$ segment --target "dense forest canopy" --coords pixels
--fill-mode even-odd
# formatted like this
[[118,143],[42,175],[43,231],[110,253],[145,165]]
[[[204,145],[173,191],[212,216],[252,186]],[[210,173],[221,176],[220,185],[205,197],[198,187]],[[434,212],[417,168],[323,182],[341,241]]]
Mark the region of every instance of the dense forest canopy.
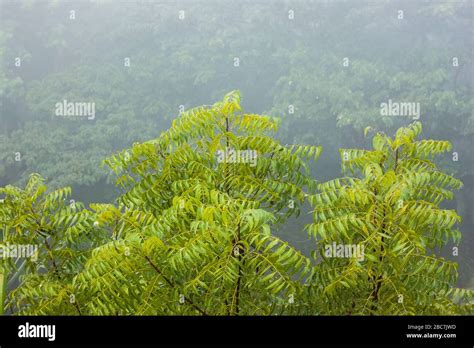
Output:
[[[282,145],[297,144],[322,147],[318,160],[307,164],[313,178],[320,183],[341,176],[341,149],[369,149],[376,133],[393,137],[400,128],[419,120],[423,126],[423,139],[447,139],[453,146],[437,155],[435,162],[442,171],[459,179],[464,187],[455,190],[453,200],[441,203],[443,209],[455,209],[462,219],[459,228],[463,237],[456,260],[459,264],[458,286],[473,288],[474,240],[473,228],[474,160],[472,154],[474,130],[472,1],[210,1],[18,1],[2,0],[0,8],[0,99],[0,187],[16,185],[34,190],[30,175],[39,172],[50,191],[72,186],[70,200],[111,204],[128,193],[126,188],[115,185],[116,173],[102,162],[113,154],[137,148],[174,126],[173,121],[195,106],[212,105],[230,91],[239,90],[242,96],[242,110],[281,118],[274,139]],[[271,225],[275,234],[308,257],[315,248],[315,242],[304,230],[305,225],[315,223],[312,203],[303,200],[297,206],[301,211],[297,221],[292,214],[280,224]],[[68,107],[67,102],[93,102],[95,112],[87,117],[67,117],[58,112],[58,103]],[[451,260],[455,238],[443,245],[433,245],[435,249]],[[82,241],[96,247],[100,246],[100,234]],[[83,213],[84,224],[94,223],[88,213]],[[95,206],[95,214],[111,207]],[[222,306],[223,313],[236,307]],[[285,290],[295,286],[285,282]]]

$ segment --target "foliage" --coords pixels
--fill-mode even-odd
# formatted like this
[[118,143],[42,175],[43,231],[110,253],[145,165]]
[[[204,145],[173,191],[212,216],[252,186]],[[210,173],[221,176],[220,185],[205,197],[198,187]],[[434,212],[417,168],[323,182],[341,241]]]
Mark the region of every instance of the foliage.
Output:
[[[472,313],[472,291],[456,288],[457,264],[435,254],[449,242],[459,243],[461,233],[454,228],[461,220],[455,211],[440,208],[442,202],[453,197],[452,190],[463,186],[460,181],[438,170],[432,159],[452,147],[448,141],[418,140],[422,130],[419,121],[398,130],[393,140],[381,132],[373,137],[373,150],[341,149],[343,170],[353,175],[318,184],[311,178],[307,161],[319,157],[322,148],[313,146],[281,145],[269,135],[277,130],[277,120],[266,116],[242,112],[239,92],[230,92],[220,102],[186,111],[174,121],[172,127],[154,140],[139,144],[104,160],[117,175],[117,183],[125,190],[115,204],[91,204],[89,210],[79,203],[64,201],[72,193],[66,188],[47,193],[41,177],[33,174],[24,190],[9,185],[0,191],[4,197],[0,207],[3,243],[39,245],[37,260],[2,259],[2,297],[13,287],[5,303],[14,314],[115,315],[259,315],[282,314],[447,314]],[[308,233],[317,240],[316,264],[270,232],[291,216],[297,216],[306,199],[313,205],[314,223],[307,226]],[[363,246],[362,255],[341,255],[327,254],[327,246],[334,244]],[[242,155],[249,150],[256,150],[255,162]],[[221,157],[222,151],[236,150],[237,156]]]
[[[69,20],[69,3],[32,1],[27,4],[12,2],[1,3],[5,19],[0,40],[5,67],[0,73],[6,82],[2,86],[2,124],[0,170],[0,182],[15,183],[21,178],[24,184],[30,172],[41,172],[52,187],[86,185],[92,187],[107,176],[96,167],[106,154],[128,147],[135,141],[151,139],[154,130],[165,130],[181,104],[186,108],[217,98],[226,91],[237,86],[247,97],[247,105],[257,111],[269,110],[268,114],[285,115],[280,133],[285,142],[316,142],[328,148],[338,147],[355,138],[366,124],[396,128],[405,124],[405,120],[380,117],[378,106],[388,99],[420,102],[427,119],[425,130],[436,136],[443,136],[455,140],[455,148],[467,158],[473,131],[471,65],[471,25],[469,1],[427,4],[417,2],[403,5],[405,20],[397,20],[398,5],[390,2],[312,2],[263,4],[246,1],[242,4],[227,3],[224,11],[214,11],[212,3],[185,4],[186,20],[178,20],[179,5],[159,3],[127,3],[89,2],[74,4],[79,17],[74,21]],[[93,122],[72,122],[53,117],[54,104],[65,99],[97,102],[97,119]],[[23,153],[24,161],[16,164],[12,158],[16,151]],[[473,172],[468,164],[460,162],[459,172]],[[22,58],[22,68],[13,65],[16,56]],[[289,9],[295,10],[296,20],[288,20]],[[233,67],[234,57],[240,57],[240,68]],[[288,104],[295,105],[295,114],[288,114]],[[452,57],[458,57],[459,67],[452,67]],[[131,58],[131,67],[124,67],[125,57]],[[342,66],[344,57],[349,58],[349,67]],[[362,146],[355,142],[342,146]]]
[[[72,185],[75,199],[85,202],[111,202],[120,193],[112,184],[112,174],[98,167],[104,156],[127,148],[133,160],[135,148],[132,143],[151,139],[168,127],[177,111],[214,100],[233,88],[241,90],[246,97],[244,107],[255,112],[283,116],[276,138],[283,143],[321,144],[327,149],[315,168],[319,178],[329,179],[339,175],[336,147],[364,148],[367,140],[362,137],[362,128],[369,124],[390,133],[412,121],[403,117],[381,117],[379,105],[389,99],[402,102],[420,102],[425,135],[430,138],[450,139],[460,161],[446,161],[442,164],[447,173],[455,173],[466,185],[451,204],[464,219],[460,229],[464,235],[460,256],[460,284],[466,286],[471,278],[473,261],[472,216],[473,172],[471,151],[473,139],[472,48],[471,2],[464,0],[449,2],[373,2],[324,1],[276,2],[227,1],[221,10],[216,11],[214,2],[199,1],[180,4],[151,2],[74,2],[77,19],[69,20],[70,3],[32,0],[1,2],[2,24],[0,31],[0,150],[0,185],[27,185],[30,173],[41,173],[50,190]],[[138,196],[138,206],[125,212],[125,206],[100,206],[106,216],[115,213],[120,221],[154,205],[163,210],[171,207],[170,198],[172,188],[163,187],[159,193],[166,202],[151,202],[142,198],[141,183],[136,189],[128,176],[137,179],[137,173],[121,173],[122,184],[132,184],[128,197]],[[96,102],[97,116],[93,121],[67,119],[54,116],[54,103],[64,100]],[[274,233],[294,245],[299,238],[295,224],[305,224],[303,216],[300,220],[288,219],[285,224],[270,224]],[[284,212],[284,198],[277,203],[261,202],[265,210],[274,214],[276,220],[284,221],[278,211]],[[186,20],[177,19],[181,8],[186,12]],[[405,18],[399,21],[397,14],[402,8]],[[306,207],[296,203],[295,213],[301,208],[304,213]],[[240,67],[232,66],[236,57],[240,58]],[[289,20],[288,12],[294,10],[295,20]],[[312,247],[301,241],[301,251]],[[124,58],[130,58],[131,66],[124,66]],[[22,63],[21,68],[14,65],[18,56]],[[103,225],[112,233],[113,223]],[[349,66],[343,66],[343,58],[349,58]],[[289,113],[289,105],[294,106],[294,113]],[[16,153],[21,153],[21,161],[16,160]],[[453,67],[454,57],[460,63]]]
[[[432,157],[452,149],[448,141],[418,140],[422,130],[421,123],[416,122],[407,127],[400,128],[393,139],[382,133],[377,133],[373,138],[373,150],[340,149],[343,170],[355,175],[332,180],[318,185],[319,193],[308,198],[313,206],[314,223],[307,226],[307,230],[317,241],[318,248],[314,256],[323,258],[316,267],[309,291],[316,299],[324,298],[316,304],[323,314],[366,314],[403,315],[472,313],[472,291],[454,288],[457,276],[457,263],[436,255],[436,251],[452,240],[457,246],[462,235],[454,228],[462,221],[455,211],[440,208],[441,201],[453,198],[452,190],[461,188],[462,182],[440,171],[432,161]],[[335,255],[333,250],[328,248],[333,245],[356,246],[350,254]]]
[[[272,314],[294,304],[301,293],[301,280],[311,272],[310,261],[287,243],[271,234],[271,226],[282,222],[289,216],[298,214],[308,192],[314,192],[315,182],[310,175],[307,160],[318,157],[321,149],[315,146],[281,145],[267,134],[277,130],[276,120],[266,116],[244,113],[241,109],[239,92],[230,92],[223,100],[210,107],[200,107],[183,113],[169,130],[156,139],[134,147],[105,160],[118,175],[117,183],[128,189],[119,199],[118,208],[111,205],[90,205],[96,214],[89,213],[89,233],[97,228],[110,238],[91,251],[87,260],[74,269],[80,273],[64,282],[72,289],[83,314]],[[231,157],[219,162],[217,152],[231,149],[242,155],[246,151],[255,151],[255,162],[247,162]],[[46,311],[57,312],[57,307],[29,307],[23,311],[38,314]],[[18,299],[17,293],[29,293],[30,289],[22,285],[13,296]],[[56,292],[56,302],[61,302],[60,293]]]
[[[70,283],[88,256],[89,249],[106,237],[103,233],[93,232],[90,227],[93,223],[93,214],[84,208],[82,203],[67,200],[72,190],[68,187],[48,192],[42,178],[36,174],[31,176],[24,190],[10,185],[0,189],[0,194],[4,197],[0,203],[0,220],[2,243],[1,273],[3,282],[0,289],[3,296],[0,308],[3,314],[7,289],[17,286],[12,292],[7,302],[9,310],[19,314],[23,313],[46,314],[51,312],[65,314],[83,314],[78,303],[74,299],[74,291]],[[31,251],[19,251],[18,245]],[[5,250],[14,250],[6,257]]]

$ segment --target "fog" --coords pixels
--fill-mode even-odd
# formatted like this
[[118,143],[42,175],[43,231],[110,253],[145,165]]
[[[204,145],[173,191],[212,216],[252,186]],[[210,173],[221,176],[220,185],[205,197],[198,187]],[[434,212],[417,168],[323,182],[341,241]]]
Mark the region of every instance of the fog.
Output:
[[[456,210],[462,216],[460,254],[453,257],[450,244],[441,253],[446,257],[459,262],[459,286],[474,288],[474,236],[473,229],[474,159],[472,154],[474,129],[472,1],[228,1],[78,1],[2,0],[0,10],[0,112],[0,186],[25,184],[31,173],[41,173],[50,189],[71,185],[74,199],[83,202],[113,202],[121,191],[114,185],[115,175],[101,163],[107,157],[136,143],[156,138],[186,109],[219,101],[228,91],[241,90],[243,110],[282,118],[277,137],[283,144],[299,143],[323,146],[322,155],[312,169],[315,179],[322,181],[342,176],[339,148],[371,148],[371,133],[379,131],[391,136],[401,127],[418,120],[423,124],[423,138],[451,141],[452,150],[436,159],[440,169],[462,180],[464,185],[444,207]],[[298,219],[292,219],[277,231],[278,235],[309,255],[315,244],[303,227],[313,219],[307,205]],[[365,127],[372,127],[368,137],[363,135]]]

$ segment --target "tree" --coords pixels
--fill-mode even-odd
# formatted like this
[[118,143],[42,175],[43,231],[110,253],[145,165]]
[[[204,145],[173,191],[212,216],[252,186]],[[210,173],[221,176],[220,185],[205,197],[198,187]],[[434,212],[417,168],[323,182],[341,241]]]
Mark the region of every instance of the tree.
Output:
[[[97,229],[103,233],[103,243],[87,253],[88,259],[80,264],[80,273],[64,282],[81,307],[81,314],[211,314],[215,315],[270,314],[292,308],[297,312],[302,281],[311,271],[310,260],[271,233],[271,227],[292,215],[297,215],[308,194],[314,192],[315,184],[306,161],[319,156],[321,148],[316,146],[282,145],[267,134],[277,130],[277,120],[266,116],[244,113],[241,109],[239,92],[231,92],[219,103],[186,111],[174,122],[172,127],[154,140],[139,144],[104,161],[118,174],[117,183],[126,189],[116,206],[108,204],[90,205],[94,212],[89,212],[89,230]],[[57,302],[61,302],[61,292],[53,292]],[[57,307],[51,306],[40,310],[55,312]],[[30,313],[42,313],[35,307],[29,306]]]
[[[42,178],[34,173],[23,190],[10,185],[0,189],[0,194],[4,197],[0,202],[0,229],[2,240],[2,258],[0,258],[0,313],[4,313],[6,309],[19,314],[25,313],[42,314],[81,314],[80,304],[75,299],[73,288],[70,283],[76,273],[80,270],[90,248],[95,246],[98,241],[102,242],[105,237],[102,233],[92,233],[90,227],[94,221],[92,212],[85,209],[82,203],[67,200],[72,190],[68,187],[48,192]],[[7,296],[9,289],[14,290]]]
[[[39,245],[35,260],[27,259],[18,267],[18,260],[2,259],[0,295],[5,299],[7,279],[20,282],[5,301],[12,312],[21,314],[116,315],[163,315],[378,314],[452,314],[473,313],[472,291],[456,288],[457,264],[436,255],[436,251],[450,242],[459,243],[461,233],[454,228],[461,220],[455,211],[441,208],[442,201],[453,198],[452,190],[463,186],[460,181],[439,171],[432,159],[452,147],[448,141],[417,140],[423,130],[419,122],[398,130],[394,139],[378,132],[373,138],[373,150],[341,149],[343,170],[353,175],[316,185],[310,175],[306,161],[320,154],[320,147],[280,144],[267,134],[276,130],[276,121],[270,117],[245,113],[241,110],[239,93],[231,91],[222,102],[184,112],[160,138],[133,147],[107,159],[106,163],[118,174],[117,182],[126,190],[116,204],[91,204],[88,210],[78,203],[65,201],[71,190],[66,188],[47,193],[41,177],[33,174],[24,190],[9,186],[1,189],[0,219],[3,243]],[[306,199],[313,205],[315,222],[306,228],[317,241],[317,249],[313,256],[322,258],[316,265],[292,247],[272,234],[271,229],[296,214]]]
[[432,158],[451,149],[451,145],[448,141],[417,140],[422,131],[421,123],[416,122],[407,127],[400,128],[393,139],[382,133],[377,133],[373,138],[373,150],[340,149],[343,169],[357,175],[331,180],[318,186],[319,193],[309,198],[314,208],[314,223],[307,226],[309,233],[317,239],[318,247],[315,254],[322,257],[310,282],[310,293],[325,300],[319,301],[321,313],[342,314],[398,314],[403,315],[426,314],[451,314],[472,312],[472,291],[454,288],[457,275],[457,263],[436,255],[437,248],[442,248],[451,240],[457,245],[462,235],[454,227],[462,221],[455,211],[444,209],[439,205],[445,200],[453,198],[452,190],[461,188],[462,182],[438,170]]
[[[127,190],[120,199],[120,209],[140,211],[144,225],[138,229],[122,231],[125,241],[123,250],[109,248],[101,254],[96,254],[81,276],[89,282],[98,278],[97,270],[120,272],[115,278],[111,289],[128,287],[130,279],[141,279],[144,295],[136,302],[128,301],[116,310],[121,313],[170,314],[269,314],[280,306],[292,305],[300,291],[300,284],[295,277],[301,278],[311,271],[309,260],[283,241],[271,234],[271,226],[276,222],[283,222],[287,216],[298,214],[300,205],[304,202],[307,190],[312,191],[315,187],[305,160],[318,157],[321,149],[315,146],[283,146],[266,134],[277,130],[276,120],[266,116],[245,113],[241,110],[239,92],[231,92],[219,103],[186,111],[158,139],[137,145],[105,161],[119,176],[117,182]],[[120,270],[112,260],[123,260],[123,251],[128,250],[128,261],[136,266]],[[97,292],[93,301],[106,301],[105,294]],[[110,313],[110,309],[98,309],[102,313]],[[134,273],[137,268],[145,271],[138,275]]]

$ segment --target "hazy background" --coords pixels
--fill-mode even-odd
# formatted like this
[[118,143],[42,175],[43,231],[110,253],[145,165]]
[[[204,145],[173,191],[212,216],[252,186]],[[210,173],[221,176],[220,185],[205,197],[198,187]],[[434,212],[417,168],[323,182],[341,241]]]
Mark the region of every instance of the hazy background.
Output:
[[[180,104],[186,108],[216,102],[229,90],[240,89],[246,111],[282,117],[282,124],[278,136],[284,144],[296,142],[323,145],[323,155],[314,169],[315,178],[323,180],[341,175],[338,148],[343,147],[369,147],[371,140],[363,138],[363,130],[367,125],[391,135],[398,127],[413,122],[411,117],[381,117],[380,104],[388,101],[420,103],[424,136],[451,141],[459,161],[449,154],[439,161],[444,170],[462,179],[465,186],[447,206],[457,210],[463,217],[463,239],[459,251],[460,285],[474,287],[474,267],[473,196],[474,192],[473,38],[473,1],[341,1],[279,0],[239,1],[222,0],[172,1],[78,1],[0,0],[0,186],[23,183],[33,171],[45,176],[50,187],[72,186],[74,198],[88,203],[110,201],[118,194],[109,171],[100,166],[101,160],[116,151],[158,136],[179,113]],[[277,233],[307,253],[315,247],[302,229],[312,218],[306,211],[298,221],[292,221]],[[54,104],[65,100],[75,102],[95,102],[96,119],[57,117]]]

